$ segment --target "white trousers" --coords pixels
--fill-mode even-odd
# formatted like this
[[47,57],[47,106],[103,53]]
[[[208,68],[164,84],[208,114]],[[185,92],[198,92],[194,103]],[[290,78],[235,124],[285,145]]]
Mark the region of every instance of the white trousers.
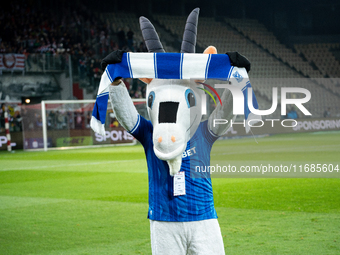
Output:
[[208,220],[185,222],[174,222],[156,221],[150,220],[151,247],[153,255],[185,255],[189,254],[206,255],[223,255],[225,254],[223,241],[220,228],[217,219],[210,219]]

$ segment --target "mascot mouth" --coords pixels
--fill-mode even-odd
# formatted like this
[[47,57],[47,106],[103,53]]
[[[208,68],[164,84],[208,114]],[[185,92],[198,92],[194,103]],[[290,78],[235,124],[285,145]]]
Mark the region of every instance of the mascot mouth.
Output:
[[154,146],[154,152],[155,154],[159,159],[167,161],[167,160],[171,160],[177,157],[183,153],[185,150],[187,145],[186,143],[181,146],[180,145],[177,149],[173,150],[169,153],[162,152],[159,150]]

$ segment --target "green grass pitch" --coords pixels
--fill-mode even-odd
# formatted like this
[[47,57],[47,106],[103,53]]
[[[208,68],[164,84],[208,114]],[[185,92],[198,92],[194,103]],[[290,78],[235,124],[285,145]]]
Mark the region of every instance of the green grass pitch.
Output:
[[[146,164],[142,147],[139,145],[131,147],[113,147],[41,152],[32,152],[0,153],[0,254],[150,254],[149,222],[147,216],[148,186]],[[227,254],[340,254],[340,178],[213,178],[213,184],[215,204]],[[224,160],[237,162],[264,162],[336,163],[340,164],[340,133],[336,132],[280,135],[257,138],[258,144],[252,139],[224,140],[215,143],[212,153],[212,160]]]

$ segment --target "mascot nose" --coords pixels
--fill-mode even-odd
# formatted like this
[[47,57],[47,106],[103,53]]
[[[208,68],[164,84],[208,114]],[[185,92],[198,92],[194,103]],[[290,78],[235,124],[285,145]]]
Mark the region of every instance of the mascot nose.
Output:
[[[158,143],[160,143],[164,140],[163,139],[161,135],[158,139]],[[177,141],[176,140],[175,136],[171,136],[171,141],[173,142]]]

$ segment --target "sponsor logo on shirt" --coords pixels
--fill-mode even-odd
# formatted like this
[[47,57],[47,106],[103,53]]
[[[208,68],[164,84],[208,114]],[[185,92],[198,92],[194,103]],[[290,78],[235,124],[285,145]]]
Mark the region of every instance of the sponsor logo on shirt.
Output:
[[192,147],[194,148],[191,148],[183,152],[182,157],[183,158],[185,158],[194,154],[196,154],[196,147]]

